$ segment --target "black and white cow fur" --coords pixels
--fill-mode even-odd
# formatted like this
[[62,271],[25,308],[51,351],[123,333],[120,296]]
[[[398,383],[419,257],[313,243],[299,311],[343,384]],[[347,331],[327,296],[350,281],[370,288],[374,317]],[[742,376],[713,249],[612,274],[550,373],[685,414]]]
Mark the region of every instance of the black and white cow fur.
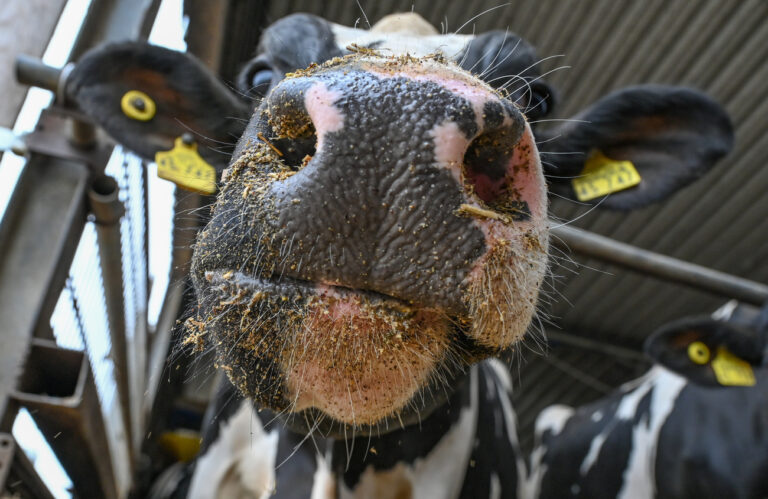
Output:
[[381,498],[426,497],[516,497],[518,487],[525,481],[525,464],[517,442],[516,417],[511,405],[511,380],[505,363],[492,359],[471,367],[468,375],[457,384],[447,403],[438,408],[420,424],[382,430],[381,435],[344,439],[325,438],[319,433],[308,438],[287,429],[271,411],[256,412],[249,400],[241,397],[231,385],[219,392],[220,405],[216,405],[215,435],[207,441],[196,464],[196,470],[189,486],[188,497],[276,497],[346,498],[359,497]]
[[[117,140],[146,157],[167,149],[186,131],[196,134],[201,155],[220,172],[220,193],[210,221],[198,237],[192,272],[200,310],[190,322],[191,343],[218,349],[219,363],[235,386],[221,389],[192,479],[183,486],[194,497],[514,497],[521,485],[508,375],[502,362],[487,359],[505,353],[523,335],[533,316],[547,256],[546,186],[573,200],[570,178],[580,175],[586,157],[595,149],[614,159],[632,161],[643,179],[638,186],[590,202],[625,211],[659,201],[702,175],[731,148],[733,137],[728,116],[716,103],[696,91],[670,86],[641,86],[624,89],[603,98],[571,120],[544,131],[535,122],[553,110],[553,91],[540,75],[532,46],[505,30],[475,35],[442,35],[413,13],[385,18],[369,31],[342,27],[308,15],[291,15],[265,30],[257,54],[239,77],[240,96],[219,82],[192,56],[140,44],[114,44],[86,54],[65,85],[68,99],[99,122]],[[120,98],[135,89],[157,101],[157,116],[138,122],[120,112]]]
[[[525,493],[530,497],[553,498],[575,497],[594,498],[762,498],[768,495],[768,306],[759,314],[742,314],[726,321],[734,307],[728,306],[714,315],[718,319],[706,317],[689,318],[667,325],[648,339],[645,351],[656,363],[644,376],[626,384],[612,395],[576,409],[564,406],[553,406],[540,413],[536,423],[537,446],[532,456],[532,478]],[[712,365],[725,350],[743,360],[754,373],[754,386],[724,386],[719,383]],[[695,361],[688,352],[695,347],[696,353],[704,357]]]

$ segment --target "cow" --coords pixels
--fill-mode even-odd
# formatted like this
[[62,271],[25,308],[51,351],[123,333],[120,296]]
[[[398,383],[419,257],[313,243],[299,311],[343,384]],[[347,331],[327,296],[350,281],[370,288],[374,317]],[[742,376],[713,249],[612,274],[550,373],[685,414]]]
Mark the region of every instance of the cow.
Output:
[[729,317],[735,307],[729,307],[714,317],[690,317],[668,324],[647,339],[644,350],[655,364],[643,377],[629,382],[609,396],[576,409],[563,406],[550,406],[536,420],[536,444],[526,496],[543,498],[582,497],[680,498],[699,497],[759,498],[768,496],[768,305],[758,314],[745,314],[741,306],[741,318]]
[[507,356],[532,322],[548,259],[547,189],[576,200],[571,180],[582,175],[587,160],[631,164],[639,183],[634,187],[600,195],[584,202],[629,211],[666,198],[710,169],[733,145],[730,119],[719,105],[695,90],[668,86],[636,86],[611,93],[571,119],[544,130],[536,123],[553,111],[556,93],[537,70],[539,61],[531,44],[505,30],[473,35],[441,34],[413,13],[387,17],[368,30],[347,28],[304,13],[286,17],[265,30],[255,56],[238,76],[239,95],[220,83],[193,56],[143,44],[125,43],[98,48],[84,56],[67,80],[67,97],[118,141],[148,158],[186,143],[215,169],[219,195],[196,241],[191,273],[199,306],[188,322],[187,342],[200,350],[213,348],[227,380],[210,409],[212,416],[192,477],[180,488],[191,497],[466,497],[513,497],[521,480],[510,464],[519,458],[505,366],[494,358]]

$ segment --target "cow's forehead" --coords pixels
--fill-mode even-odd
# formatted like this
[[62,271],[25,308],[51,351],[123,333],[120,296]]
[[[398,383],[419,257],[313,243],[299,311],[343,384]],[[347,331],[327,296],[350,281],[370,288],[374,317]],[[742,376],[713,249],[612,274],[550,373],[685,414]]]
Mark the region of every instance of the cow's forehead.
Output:
[[475,35],[446,34],[442,35],[438,34],[428,35],[412,34],[400,31],[396,32],[385,32],[374,30],[365,30],[329,23],[331,30],[334,35],[337,46],[341,51],[345,51],[347,47],[353,44],[362,47],[374,49],[381,52],[385,55],[403,55],[408,54],[416,57],[420,57],[432,54],[439,54],[454,60],[462,54],[467,46],[473,39]]

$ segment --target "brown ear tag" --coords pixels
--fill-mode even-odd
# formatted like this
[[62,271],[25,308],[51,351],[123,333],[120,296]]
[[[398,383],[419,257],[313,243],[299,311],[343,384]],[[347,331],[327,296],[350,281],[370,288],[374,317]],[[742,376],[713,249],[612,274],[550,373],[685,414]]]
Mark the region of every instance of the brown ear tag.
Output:
[[181,188],[203,194],[214,194],[216,190],[216,170],[199,155],[196,143],[187,137],[179,137],[175,139],[173,150],[167,151],[160,151],[156,153],[155,160],[159,177],[173,182]]
[[579,201],[586,201],[629,188],[640,183],[641,178],[632,162],[624,160],[623,161],[613,160],[607,157],[600,150],[594,150],[589,156],[579,177],[572,180],[574,190]]
[[727,386],[754,386],[756,382],[753,370],[750,364],[735,355],[723,347],[719,347],[717,351],[716,357],[712,360],[711,365],[719,384]]

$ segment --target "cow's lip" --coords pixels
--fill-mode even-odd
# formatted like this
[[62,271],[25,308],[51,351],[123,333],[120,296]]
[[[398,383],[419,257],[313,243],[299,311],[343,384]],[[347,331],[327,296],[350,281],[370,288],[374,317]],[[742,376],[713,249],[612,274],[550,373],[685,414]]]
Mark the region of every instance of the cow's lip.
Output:
[[239,288],[244,288],[283,297],[290,301],[303,299],[312,296],[332,296],[336,298],[355,297],[364,299],[371,305],[396,315],[409,315],[420,309],[427,308],[400,298],[371,290],[344,286],[337,283],[317,282],[295,278],[284,275],[277,275],[267,278],[251,276],[242,272],[229,269],[216,269],[204,273],[207,282],[214,287],[224,285],[228,287],[233,285]]
[[[229,297],[221,305],[239,305],[249,307],[264,300],[278,308],[284,308],[290,317],[292,309],[299,310],[305,325],[294,332],[293,342],[274,359],[281,372],[285,401],[290,404],[289,412],[299,412],[314,408],[343,424],[373,424],[401,411],[424,386],[431,386],[431,378],[441,366],[448,351],[455,323],[441,310],[411,304],[403,300],[371,291],[310,282],[284,276],[273,279],[255,277],[231,270],[217,270],[204,273],[212,291]],[[323,352],[329,356],[311,354],[307,352]],[[242,317],[252,315],[247,308]],[[396,324],[402,325],[402,329],[393,329]]]

